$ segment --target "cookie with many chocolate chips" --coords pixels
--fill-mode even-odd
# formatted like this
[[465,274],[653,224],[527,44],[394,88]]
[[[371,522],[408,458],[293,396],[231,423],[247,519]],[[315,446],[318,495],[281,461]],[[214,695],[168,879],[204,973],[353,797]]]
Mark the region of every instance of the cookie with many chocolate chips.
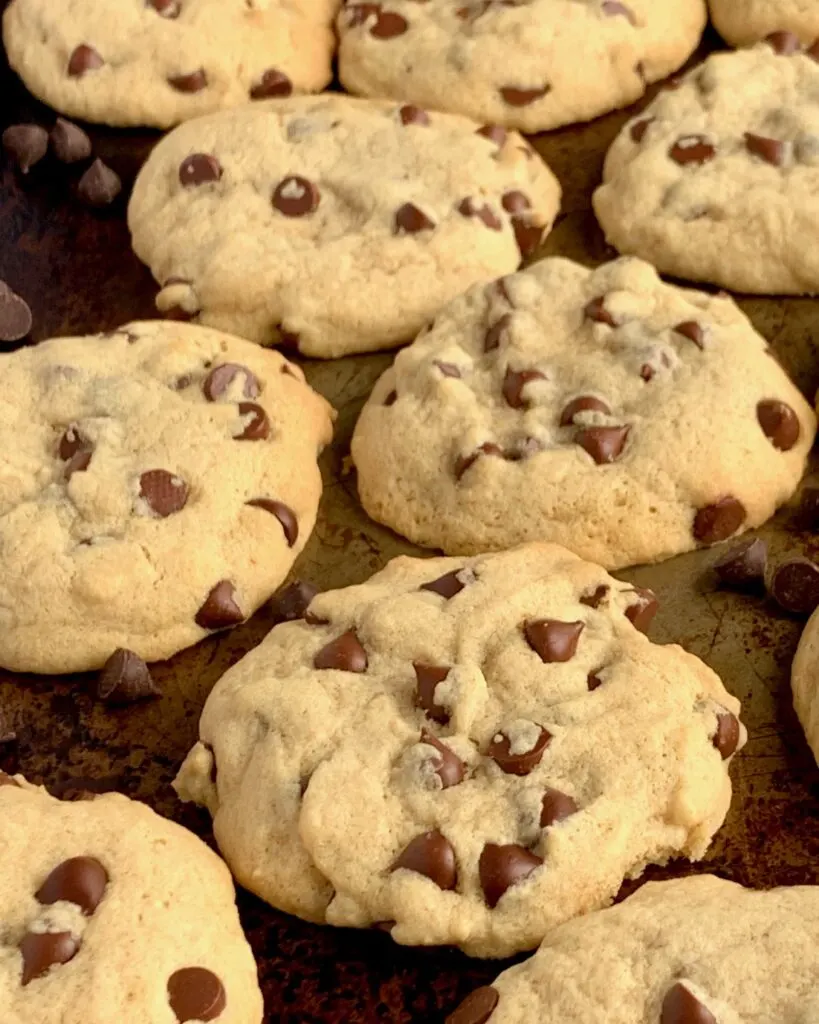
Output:
[[620,259],[592,271],[554,257],[460,297],[439,314],[432,329],[403,351],[376,385],[356,427],[351,446],[362,503],[370,515],[418,543],[453,554],[503,548],[535,538],[555,541],[610,568],[656,561],[693,548],[722,541],[765,521],[795,491],[814,437],[815,415],[732,300],[665,285],[649,265],[635,259]]
[[724,39],[734,46],[748,46],[774,33],[790,32],[795,34],[808,46],[819,38],[819,4],[814,0],[708,0],[712,21]]
[[559,185],[550,171],[519,134],[487,131],[465,118],[428,112],[414,106],[323,96],[270,103],[186,123],[158,144],[136,181],[128,213],[134,249],[160,284],[158,310],[191,318],[264,344],[278,343],[311,356],[328,357],[392,347],[410,340],[441,307],[468,286],[516,269],[551,227],[559,202]]
[[99,668],[120,648],[137,663],[167,658],[215,630],[242,623],[277,589],[312,532],[322,486],[316,456],[331,437],[332,409],[305,383],[302,371],[278,354],[216,331],[185,324],[157,321],[131,323],[107,335],[56,339],[0,356],[5,399],[0,404],[0,550],[4,554],[0,587],[0,665],[14,671],[52,673]]
[[716,284],[735,291],[764,294],[813,294],[819,292],[819,260],[804,240],[816,230],[815,196],[819,185],[819,47],[804,50],[795,36],[780,32],[753,49],[730,53],[716,53],[668,88],[623,129],[607,153],[603,183],[593,195],[594,208],[609,242],[620,251],[651,261],[660,271],[684,278]]
[[11,0],[3,16],[3,37],[10,64],[36,96],[63,114],[112,125],[148,125],[165,128],[191,117],[260,99],[287,96],[294,92],[318,92],[329,83],[335,42],[333,24],[339,0],[314,0],[292,3],[287,0],[66,0],[56,4],[49,0]]
[[118,793],[74,802],[61,802],[21,778],[0,774],[0,1000],[5,1024],[178,1024],[213,1021],[219,1024],[262,1024],[262,1002],[253,955],[241,929],[231,877],[222,861],[192,833]]
[[387,96],[436,109],[452,110],[488,123],[534,132],[592,118],[642,97],[648,84],[675,72],[695,50],[706,21],[705,0],[530,0],[524,3],[513,0],[430,0],[386,0],[376,3],[347,0],[337,19],[340,41],[339,70],[342,83],[352,92],[370,96]]
[[199,737],[174,783],[181,796],[208,806],[220,848],[239,881],[277,907],[318,923],[387,929],[399,944],[459,946],[472,956],[504,956],[535,946],[551,926],[609,902],[624,879],[675,856],[700,859],[729,808],[731,789],[727,763],[746,738],[736,701],[709,668],[677,646],[655,646],[643,634],[658,606],[654,594],[619,581],[556,545],[531,544],[506,553],[459,560],[398,558],[364,584],[315,596],[301,621],[284,622],[218,682],[203,709]]
[[819,764],[819,610],[815,610],[809,619],[802,634],[792,665],[791,682],[794,705],[809,745]]
[[650,883],[619,905],[565,924],[549,933],[535,956],[503,973],[491,984],[475,991],[447,1019],[447,1024],[555,1024],[603,1022],[610,1024],[800,1024],[819,1019],[819,997],[815,988],[819,967],[819,887],[795,886],[757,892],[709,874],[670,881]]

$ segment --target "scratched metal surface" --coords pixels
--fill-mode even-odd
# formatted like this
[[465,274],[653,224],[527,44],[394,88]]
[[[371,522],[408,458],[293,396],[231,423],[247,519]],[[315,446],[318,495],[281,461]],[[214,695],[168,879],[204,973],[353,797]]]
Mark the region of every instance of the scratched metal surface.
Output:
[[[802,624],[775,611],[762,596],[749,597],[718,590],[706,571],[714,553],[702,552],[620,575],[658,592],[662,607],[650,633],[657,642],[678,642],[707,661],[741,700],[751,739],[732,767],[736,795],[728,819],[705,861],[694,868],[679,863],[650,877],[707,869],[752,886],[813,882],[819,855],[819,777],[790,706],[789,666]],[[165,695],[159,700],[125,710],[110,710],[91,699],[87,677],[26,677],[0,673],[0,707],[16,731],[17,740],[0,744],[0,769],[19,771],[66,798],[84,789],[118,789],[143,800],[210,839],[207,815],[178,803],[168,783],[195,737],[199,712],[209,690],[222,673],[265,635],[272,622],[263,610],[240,629],[211,638],[154,669]],[[268,1021],[305,1024],[438,1021],[472,988],[493,978],[500,965],[471,961],[454,951],[404,949],[379,932],[346,932],[315,927],[276,912],[242,892],[240,909],[259,963]],[[129,319],[153,316],[154,283],[130,252],[122,202],[103,214],[88,212],[70,199],[73,172],[45,163],[23,181],[4,163],[0,168],[0,275],[29,301],[34,311],[33,342],[50,336],[108,330]],[[357,504],[355,482],[346,460],[355,417],[379,373],[390,364],[389,354],[305,364],[309,381],[340,410],[336,440],[321,461],[326,486],[317,528],[294,573],[327,589],[359,582],[399,553],[423,553],[367,519]],[[543,250],[593,263],[609,256],[590,210],[590,195],[599,178],[604,152],[630,111],[537,139],[536,146],[559,175],[564,188],[563,214]],[[808,397],[819,384],[816,347],[817,303],[807,300],[754,299],[741,303]],[[94,148],[130,182],[156,135],[93,128]],[[4,65],[0,64],[0,128],[25,119],[49,125],[54,115],[31,98]],[[819,553],[819,539],[801,530],[792,507],[761,531],[774,553]]]

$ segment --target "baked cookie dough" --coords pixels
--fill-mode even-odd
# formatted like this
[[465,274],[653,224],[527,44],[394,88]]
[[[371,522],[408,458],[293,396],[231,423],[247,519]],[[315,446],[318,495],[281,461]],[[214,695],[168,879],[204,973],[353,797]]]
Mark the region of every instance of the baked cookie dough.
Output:
[[618,906],[569,922],[549,933],[535,957],[502,973],[493,984],[474,991],[447,1020],[448,1024],[565,1024],[569,1022],[628,1024],[805,1024],[819,1019],[819,997],[815,988],[819,971],[819,886],[793,886],[758,892],[710,875],[647,884]]
[[340,79],[349,91],[369,96],[388,96],[429,107],[454,111],[486,122],[506,125],[531,133],[586,120],[631,103],[643,95],[648,83],[660,80],[680,68],[696,48],[706,22],[705,0],[533,0],[524,4],[506,0],[427,0],[387,0],[383,2],[347,2],[338,15]]
[[556,545],[532,544],[503,554],[464,559],[397,559],[362,585],[315,596],[302,620],[282,624],[218,681],[203,710],[199,736],[174,785],[182,797],[208,806],[219,846],[239,881],[278,908],[319,923],[387,929],[397,942],[409,945],[458,945],[471,955],[497,958],[534,947],[552,926],[610,902],[625,877],[637,877],[647,864],[703,856],[730,803],[729,759],[745,740],[738,704],[708,667],[676,646],[656,646],[642,635],[658,606],[653,593],[622,583]]
[[476,287],[442,310],[431,330],[402,352],[376,385],[356,427],[351,446],[362,504],[370,515],[418,543],[453,554],[503,548],[535,538],[555,541],[609,568],[655,561],[727,538],[764,522],[797,488],[815,433],[815,414],[766,349],[765,342],[729,298],[666,286],[649,265],[635,259],[620,259],[591,271],[562,258],[551,258],[484,288]]
[[323,96],[267,103],[186,123],[158,144],[136,181],[128,213],[134,249],[161,285],[156,305],[264,344],[281,343],[311,356],[328,357],[392,347],[410,340],[442,306],[470,285],[516,269],[523,257],[534,252],[557,213],[560,189],[554,176],[519,134],[481,127],[465,118],[428,112],[411,105],[363,101],[341,96]]
[[819,61],[810,53],[803,52],[795,37],[783,34],[750,50],[715,54],[665,91],[623,129],[606,156],[603,183],[594,194],[593,206],[609,242],[621,252],[646,258],[662,272],[693,280],[710,282],[735,291],[765,294],[811,294],[819,292],[819,251],[804,240],[814,236],[819,220],[815,198],[819,188]]
[[819,2],[815,0],[709,0],[711,19],[724,39],[734,46],[748,46],[775,32],[788,31],[796,33],[805,44],[812,44],[819,36]]
[[57,339],[0,356],[4,395],[0,408],[0,645],[0,665],[13,671],[51,673],[99,668],[117,647],[129,649],[149,661],[167,658],[215,630],[238,624],[253,613],[282,582],[313,528],[321,487],[316,454],[331,437],[332,409],[305,384],[302,371],[276,353],[215,331],[181,323],[133,322],[106,336]]
[[331,80],[331,63],[335,45],[333,23],[339,0],[61,0],[11,0],[3,15],[3,37],[10,65],[38,98],[66,115],[117,126],[147,125],[165,128],[191,117],[261,99],[323,89]]
[[794,705],[809,745],[819,764],[819,609],[812,614],[803,631],[792,665],[791,681]]
[[262,1000],[253,956],[240,926],[231,877],[223,862],[191,832],[159,816],[143,804],[115,793],[75,802],[60,802],[39,788],[0,772],[0,1001],[3,1024],[180,1024],[191,1021],[224,1024],[262,1024]]

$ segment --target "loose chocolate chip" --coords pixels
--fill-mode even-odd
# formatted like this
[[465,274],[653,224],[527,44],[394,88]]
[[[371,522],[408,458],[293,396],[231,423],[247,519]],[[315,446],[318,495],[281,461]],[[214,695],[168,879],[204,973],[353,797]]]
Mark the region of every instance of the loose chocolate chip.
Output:
[[297,540],[299,531],[297,518],[293,510],[286,505],[276,500],[264,498],[248,500],[246,504],[250,506],[260,508],[272,514],[279,520],[289,547],[293,547]]
[[453,890],[457,883],[457,868],[454,848],[440,831],[435,830],[420,834],[408,844],[392,865],[393,871],[401,868],[418,873],[430,879],[442,890]]
[[778,400],[765,400],[758,403],[757,408],[757,417],[760,425],[765,435],[771,442],[775,448],[781,451],[790,451],[797,443],[800,436],[800,423],[795,411],[787,404]]
[[397,400],[398,396],[397,391],[393,390],[386,396],[383,405],[386,407],[392,406]]
[[493,739],[487,750],[487,755],[493,759],[505,773],[520,776],[528,775],[541,761],[552,736],[546,729],[540,726],[540,731],[533,747],[525,752],[512,752],[512,743],[508,735],[501,731]]
[[93,48],[85,44],[82,44],[75,48],[70,56],[67,69],[69,77],[77,77],[81,76],[87,72],[102,67],[105,62],[99,53]]
[[414,105],[409,104],[402,106],[399,110],[399,116],[402,124],[406,126],[411,125],[420,125],[427,126],[431,123],[428,113],[424,110]]
[[409,27],[407,20],[401,15],[397,13],[389,11],[379,11],[376,20],[369,30],[372,37],[384,40],[397,37],[405,33]]
[[476,134],[480,135],[488,139],[500,148],[504,145],[508,135],[506,129],[499,125],[486,125],[476,130]]
[[604,584],[596,587],[592,593],[584,595],[579,598],[580,603],[595,609],[599,607],[606,599],[610,590],[609,586]]
[[635,587],[634,591],[635,601],[625,609],[625,615],[640,632],[646,633],[659,608],[659,602],[651,589]]
[[2,144],[5,151],[16,164],[20,171],[25,175],[40,160],[45,156],[48,146],[48,135],[42,127],[34,124],[20,124],[8,127],[2,134]]
[[222,176],[222,168],[217,158],[211,154],[201,153],[195,153],[188,157],[180,164],[179,173],[179,179],[181,184],[186,187],[195,186],[220,180]]
[[436,666],[415,662],[413,666],[416,674],[416,702],[426,713],[433,720],[445,725],[449,722],[450,716],[449,710],[445,707],[435,703],[435,690],[438,684],[445,680],[450,670],[448,667]]
[[148,0],[149,3],[160,16],[170,19],[174,19],[178,17],[181,9],[180,0]]
[[167,984],[168,1001],[179,1023],[184,1024],[189,1021],[197,1021],[208,1022],[218,1017],[226,1007],[227,1002],[224,987],[219,978],[210,970],[200,967],[189,967],[178,970],[171,975]]
[[21,982],[23,986],[47,973],[52,966],[64,964],[71,960],[77,953],[80,943],[70,932],[42,933],[27,932],[19,944],[23,965]]
[[466,765],[451,749],[426,730],[422,730],[420,742],[434,748],[439,756],[433,759],[434,770],[441,782],[441,788],[445,789],[458,784],[463,780],[466,770]]
[[735,715],[727,711],[717,713],[717,727],[712,740],[713,744],[724,760],[732,756],[736,750],[739,742],[740,734],[739,722]]
[[696,321],[688,321],[677,324],[673,329],[674,333],[679,334],[691,341],[700,349],[704,351],[706,331],[704,327]]
[[422,584],[419,589],[436,593],[447,599],[454,597],[464,589],[466,583],[460,578],[463,574],[463,570],[454,570],[430,582]]
[[238,406],[238,414],[245,419],[245,424],[240,433],[232,435],[235,440],[249,440],[253,441],[266,439],[270,433],[270,422],[264,409],[256,403],[248,402],[241,402]]
[[788,31],[778,31],[770,34],[765,38],[765,42],[769,44],[776,54],[781,55],[788,56],[802,50],[801,42],[797,35]]
[[527,621],[524,625],[524,634],[529,645],[540,657],[545,664],[569,661],[575,654],[581,634],[584,628],[584,623],[579,621],[569,622],[549,619]]
[[394,234],[412,234],[435,228],[435,223],[422,211],[412,203],[404,203],[395,213]]
[[525,259],[536,251],[540,244],[543,236],[544,227],[533,222],[526,216],[513,216],[511,221],[521,258]]
[[325,670],[333,669],[347,672],[362,673],[366,671],[368,666],[368,655],[359,641],[355,630],[349,630],[327,644],[316,653],[313,660],[313,664],[316,669]]
[[498,320],[487,329],[484,339],[484,352],[492,351],[498,348],[505,332],[510,328],[513,320],[513,314],[507,313],[501,316]]
[[524,408],[528,404],[523,396],[523,391],[527,384],[535,380],[543,380],[547,378],[541,371],[533,370],[521,371],[517,372],[507,368],[502,387],[502,393],[505,400],[510,407],[517,409]]
[[291,95],[293,91],[292,82],[288,76],[279,70],[272,68],[266,70],[258,83],[250,89],[250,99],[257,100],[275,97],[286,97]]
[[503,228],[500,220],[488,204],[481,204],[471,197],[467,197],[460,202],[457,208],[459,212],[465,217],[478,219],[488,228],[492,230],[499,231]]
[[585,317],[595,322],[603,323],[612,327],[619,327],[620,321],[607,309],[605,304],[606,296],[598,296],[588,302],[584,308],[584,313]]
[[32,316],[31,309],[22,297],[18,295],[2,281],[0,281],[0,343],[10,343],[18,341],[27,336],[31,329],[32,323]]
[[782,141],[745,132],[746,149],[752,154],[772,165],[780,167],[785,163],[788,150],[787,145]]
[[499,1002],[499,992],[491,986],[484,986],[477,989],[464,999],[454,1012],[446,1018],[445,1024],[486,1024]]
[[603,426],[582,428],[575,434],[574,441],[592,457],[596,464],[605,464],[615,462],[620,456],[625,446],[630,430],[630,426]]
[[204,396],[209,401],[217,401],[227,395],[235,378],[240,375],[243,379],[242,394],[246,399],[252,399],[259,396],[261,389],[258,379],[245,365],[233,363],[219,364],[210,371],[202,386]]
[[234,585],[228,580],[221,580],[210,591],[207,597],[195,616],[195,621],[202,629],[215,630],[231,627],[244,621],[244,616],[236,601],[236,591]]
[[64,469],[64,477],[67,481],[72,477],[74,473],[86,471],[92,459],[93,451],[89,449],[81,449],[74,454],[67,462]]
[[730,586],[743,588],[760,583],[764,579],[767,563],[767,545],[759,538],[748,538],[733,546],[714,563],[712,567],[720,581]]
[[187,93],[195,93],[200,91],[206,87],[208,83],[206,72],[201,68],[191,73],[169,77],[168,82],[170,86],[180,92]]
[[115,200],[122,190],[122,183],[118,174],[98,158],[90,166],[83,174],[79,180],[77,187],[77,193],[80,199],[88,205],[94,207],[99,208],[109,205]]
[[188,484],[180,477],[163,469],[158,469],[145,472],[140,477],[140,497],[158,517],[165,518],[182,510],[186,505],[189,494]]
[[479,873],[480,883],[489,907],[494,909],[501,898],[509,888],[525,880],[543,863],[543,859],[518,844],[499,845],[487,843],[484,847],[479,859]]
[[320,191],[314,183],[303,177],[295,175],[291,175],[282,179],[274,191],[272,201],[274,207],[287,217],[301,217],[311,214],[318,208],[320,201]]
[[588,411],[599,412],[607,415],[611,413],[609,406],[602,400],[590,395],[584,395],[576,398],[569,402],[561,414],[559,423],[561,427],[575,424],[575,418],[578,413]]
[[438,360],[434,360],[433,365],[437,367],[442,376],[456,379],[460,379],[462,375],[460,369],[454,364]]
[[96,688],[97,697],[112,704],[127,704],[140,700],[159,696],[163,693],[155,682],[145,661],[135,653],[123,648],[118,648],[107,660],[97,679]]
[[630,131],[630,135],[633,141],[637,144],[641,143],[650,125],[655,121],[655,117],[648,117],[635,121],[631,126]]
[[92,154],[92,144],[88,134],[75,124],[61,117],[58,117],[50,133],[50,144],[56,158],[63,163],[72,164],[87,159]]
[[578,806],[576,802],[571,796],[551,787],[546,787],[541,804],[540,827],[546,828],[569,817],[578,811]]
[[747,518],[747,512],[743,505],[735,498],[729,496],[723,498],[711,505],[706,506],[698,510],[694,518],[693,531],[694,538],[698,541],[705,544],[713,544],[727,539],[735,533],[740,528]]
[[512,86],[501,87],[499,91],[502,98],[509,106],[520,107],[529,105],[541,99],[549,93],[551,88],[549,84],[543,84],[545,86],[526,89]]
[[466,455],[459,455],[455,462],[454,473],[456,480],[460,481],[465,472],[476,462],[481,455],[485,455],[503,457],[504,453],[503,448],[492,442],[486,442],[473,452]]
[[770,582],[770,590],[773,597],[783,609],[794,614],[808,616],[819,606],[819,566],[806,558],[797,558],[779,565],[772,575]]
[[696,165],[702,165],[713,159],[716,154],[716,148],[703,136],[697,135],[679,137],[669,151],[669,157],[677,163],[683,166],[691,164]]
[[630,8],[617,0],[604,0],[602,7],[603,13],[608,16],[615,16],[620,15],[626,17],[633,27],[637,23],[634,15]]
[[279,590],[270,600],[269,609],[275,624],[287,621],[294,621],[302,618],[314,597],[319,593],[318,588],[306,581],[296,580]]
[[42,905],[50,905],[60,901],[65,901],[79,906],[86,916],[92,915],[102,899],[109,880],[108,872],[97,859],[87,856],[78,856],[64,861],[52,870],[36,893],[36,898]]

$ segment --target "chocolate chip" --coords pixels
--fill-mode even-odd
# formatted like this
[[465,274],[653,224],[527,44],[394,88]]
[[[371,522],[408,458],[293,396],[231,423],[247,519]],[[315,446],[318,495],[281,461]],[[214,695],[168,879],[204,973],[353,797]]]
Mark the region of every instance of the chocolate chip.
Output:
[[595,322],[603,323],[612,327],[616,327],[620,325],[620,321],[607,309],[605,304],[606,296],[598,296],[588,302],[584,308],[584,313],[585,317]]
[[797,443],[800,436],[800,422],[794,410],[784,402],[777,400],[765,400],[758,403],[757,408],[757,417],[760,425],[765,435],[771,442],[775,448],[781,451],[790,451]]
[[596,609],[606,600],[610,589],[608,585],[601,585],[596,587],[592,593],[584,595],[579,598],[580,603],[590,607]]
[[103,66],[105,62],[99,53],[93,48],[85,44],[81,44],[75,48],[70,56],[67,69],[68,75],[72,77],[76,77],[81,76],[89,71],[95,70]]
[[217,158],[211,154],[203,153],[195,153],[183,160],[179,168],[179,179],[181,184],[186,187],[195,186],[220,180],[222,176],[222,168]]
[[535,380],[543,380],[547,378],[541,371],[533,370],[521,371],[517,372],[507,368],[502,387],[502,393],[505,400],[510,407],[517,409],[524,408],[528,404],[523,397],[523,391],[527,384]]
[[355,630],[349,630],[327,644],[316,653],[313,660],[314,668],[322,670],[336,670],[357,673],[362,673],[366,671],[368,666],[368,655],[359,641]]
[[409,27],[407,20],[401,15],[397,13],[389,11],[379,11],[376,20],[369,30],[372,37],[384,40],[397,37],[405,33]]
[[437,367],[442,376],[456,379],[460,379],[462,375],[460,369],[454,364],[438,360],[434,360],[433,365]]
[[118,174],[99,159],[95,159],[79,180],[77,187],[77,193],[80,199],[88,205],[99,208],[109,205],[115,200],[122,190],[122,183]]
[[191,73],[176,76],[172,76],[167,79],[172,88],[184,93],[195,93],[200,91],[206,87],[208,83],[206,72],[201,68]]
[[735,533],[740,528],[747,518],[747,512],[743,505],[735,498],[728,496],[711,505],[706,506],[698,510],[694,518],[693,529],[694,538],[698,541],[705,544],[713,544],[727,539]]
[[5,151],[23,174],[27,174],[30,169],[45,156],[48,146],[48,135],[42,127],[34,124],[21,124],[8,127],[2,134],[2,145]]
[[486,1024],[497,1005],[499,1001],[499,994],[496,989],[491,986],[484,986],[477,989],[464,999],[454,1012],[446,1018],[445,1024]]
[[69,481],[74,473],[86,471],[92,459],[93,451],[89,449],[81,449],[74,454],[67,462],[64,469],[64,478]]
[[635,587],[633,592],[636,600],[625,608],[625,615],[640,632],[646,633],[659,608],[659,602],[651,589]]
[[588,411],[599,412],[607,415],[611,413],[609,406],[602,400],[590,395],[584,395],[576,398],[569,402],[561,414],[559,423],[561,427],[575,424],[575,418],[578,413]]
[[428,113],[424,110],[414,105],[409,104],[402,106],[399,110],[399,117],[403,125],[420,125],[427,126],[431,123]]
[[398,396],[397,391],[393,390],[386,396],[383,405],[386,407],[392,406],[397,400]]
[[579,621],[571,622],[549,619],[527,621],[524,625],[524,634],[529,645],[540,657],[545,664],[569,661],[575,654],[581,634],[584,628],[584,623]]
[[259,82],[250,89],[250,99],[257,100],[275,97],[286,97],[291,95],[293,91],[293,84],[288,76],[275,68],[270,68],[264,72]]
[[59,458],[63,460],[67,460],[73,457],[78,451],[85,450],[91,450],[93,446],[91,441],[83,435],[76,425],[71,424],[64,432],[60,439],[58,447]]
[[432,229],[437,225],[425,213],[412,203],[404,203],[395,213],[394,234],[413,234]]
[[716,148],[702,135],[690,135],[679,138],[669,150],[669,157],[680,165],[685,166],[690,164],[697,165],[702,165],[713,159],[716,154]]
[[757,584],[764,579],[767,562],[767,545],[759,538],[748,538],[733,546],[714,563],[712,568],[721,581],[727,585],[742,588]]
[[405,869],[423,875],[431,880],[442,890],[453,890],[457,883],[457,868],[454,848],[440,831],[435,830],[422,833],[412,840],[393,863],[392,870]]
[[772,574],[769,587],[773,597],[783,609],[793,614],[808,616],[819,606],[819,566],[805,558],[796,558],[781,564]]
[[476,200],[471,197],[467,197],[460,202],[457,208],[459,213],[466,217],[479,219],[488,229],[499,231],[503,228],[500,220],[488,204],[481,204]]
[[486,138],[500,148],[505,144],[508,134],[505,128],[499,125],[486,125],[476,130],[476,134]]
[[441,781],[441,788],[445,789],[458,784],[463,780],[466,770],[466,765],[451,749],[426,730],[422,730],[420,742],[434,748],[439,756],[435,757],[432,761],[435,773]]
[[693,994],[686,986],[678,982],[668,991],[663,1001],[661,1011],[660,1024],[717,1024],[716,1018],[709,1011]]
[[371,16],[380,14],[381,9],[381,5],[377,3],[359,3],[346,6],[345,11],[347,15],[347,23],[349,27],[355,27],[364,24]]
[[148,0],[150,6],[161,16],[168,19],[174,19],[179,16],[181,9],[180,0]]
[[499,845],[487,843],[484,847],[479,860],[479,873],[480,883],[489,907],[494,909],[501,898],[509,888],[518,884],[530,876],[544,862],[541,858],[518,844]]
[[50,144],[56,158],[63,163],[72,164],[86,159],[92,155],[92,143],[87,133],[75,124],[61,117],[58,117],[50,133]]
[[153,679],[145,661],[134,652],[123,648],[118,648],[107,660],[97,679],[96,688],[97,697],[112,704],[127,704],[143,699],[161,696],[162,692]]
[[419,589],[425,591],[433,592],[447,599],[451,599],[464,589],[465,583],[461,578],[464,572],[461,568],[448,573],[430,582],[422,584]]
[[740,728],[738,719],[730,711],[724,710],[717,714],[717,727],[712,740],[713,744],[724,760],[732,756],[737,748],[740,736]]
[[239,416],[245,419],[245,423],[240,433],[232,435],[234,440],[249,440],[253,441],[266,439],[270,433],[270,423],[265,411],[260,405],[250,402],[241,402],[238,406]]
[[260,508],[274,515],[280,522],[289,547],[293,547],[298,538],[298,521],[296,515],[291,508],[281,502],[266,498],[251,499],[245,503],[250,506]]
[[673,329],[673,332],[681,335],[694,343],[699,349],[704,350],[706,332],[704,327],[696,321],[686,321],[676,325]]
[[777,31],[766,36],[764,41],[769,44],[776,54],[781,55],[788,56],[802,50],[801,42],[797,35],[788,31]]
[[0,787],[7,786],[18,788],[20,788],[19,785],[13,777],[2,771],[0,771]]
[[546,828],[569,817],[577,812],[579,808],[576,802],[571,796],[551,787],[546,787],[541,804],[540,827]]
[[782,141],[745,132],[746,149],[752,154],[772,165],[780,167],[785,163],[788,151],[787,145]]
[[602,7],[603,13],[608,16],[624,16],[633,26],[637,24],[636,19],[630,8],[617,0],[604,0]]
[[0,281],[0,343],[11,343],[19,341],[29,334],[32,324],[32,316],[31,309],[22,297],[18,295],[2,281]]
[[466,455],[459,455],[455,463],[454,470],[455,478],[459,481],[467,470],[476,462],[481,455],[504,457],[504,452],[502,448],[493,442],[486,442],[480,446],[477,450]]
[[50,905],[60,901],[65,901],[79,906],[86,916],[92,915],[102,899],[109,880],[108,872],[97,859],[87,856],[78,856],[64,861],[52,870],[36,893],[36,898],[42,905]]
[[415,662],[413,666],[416,674],[416,704],[423,709],[430,718],[444,725],[448,723],[450,718],[449,710],[445,707],[435,703],[435,690],[438,684],[445,680],[450,670],[448,667],[436,666]]
[[655,117],[648,117],[635,121],[631,126],[630,131],[630,135],[633,141],[637,144],[641,143],[650,125],[655,121]]
[[529,105],[542,98],[550,92],[550,85],[544,84],[545,86],[526,89],[512,86],[501,87],[499,91],[502,98],[509,106],[520,107]]
[[532,749],[521,752],[512,752],[512,742],[507,734],[502,731],[495,735],[487,750],[487,755],[493,759],[505,773],[520,776],[528,775],[541,761],[544,753],[552,737],[550,733],[543,727],[539,726],[540,731]]
[[69,932],[39,933],[27,932],[21,940],[19,947],[23,962],[21,983],[23,987],[33,980],[42,976],[53,966],[68,963],[76,954],[81,943]]
[[218,401],[228,393],[235,378],[240,375],[243,379],[242,394],[245,398],[251,399],[259,396],[261,389],[258,379],[245,365],[233,363],[219,364],[210,371],[202,386],[203,394],[208,401]]
[[270,599],[269,608],[275,624],[287,621],[294,621],[302,618],[313,599],[319,591],[317,587],[307,581],[295,580],[280,590]]
[[528,217],[520,216],[513,216],[511,222],[516,241],[522,259],[524,259],[533,254],[541,243],[544,227],[533,222]]
[[620,456],[625,446],[630,430],[630,426],[600,426],[580,429],[574,436],[574,441],[592,457],[596,464],[605,464],[615,462]]
[[208,969],[200,967],[189,967],[178,970],[171,975],[167,984],[168,1001],[179,1023],[184,1024],[189,1021],[197,1021],[208,1022],[215,1019],[223,1012],[227,1003],[225,991],[222,983],[216,975]]
[[501,316],[498,320],[487,329],[484,339],[484,352],[492,351],[498,348],[504,335],[511,325],[513,320],[513,314],[507,313]]
[[236,601],[236,591],[234,585],[228,580],[221,580],[210,591],[207,597],[195,616],[195,621],[202,629],[215,630],[231,627],[244,621],[244,616]]
[[189,494],[188,484],[180,477],[163,469],[158,469],[144,472],[140,477],[140,497],[158,517],[165,518],[182,510],[186,505]]
[[318,208],[320,201],[320,191],[314,183],[303,177],[295,175],[291,175],[284,178],[278,185],[273,193],[272,204],[279,212],[288,217],[301,217],[311,214]]

